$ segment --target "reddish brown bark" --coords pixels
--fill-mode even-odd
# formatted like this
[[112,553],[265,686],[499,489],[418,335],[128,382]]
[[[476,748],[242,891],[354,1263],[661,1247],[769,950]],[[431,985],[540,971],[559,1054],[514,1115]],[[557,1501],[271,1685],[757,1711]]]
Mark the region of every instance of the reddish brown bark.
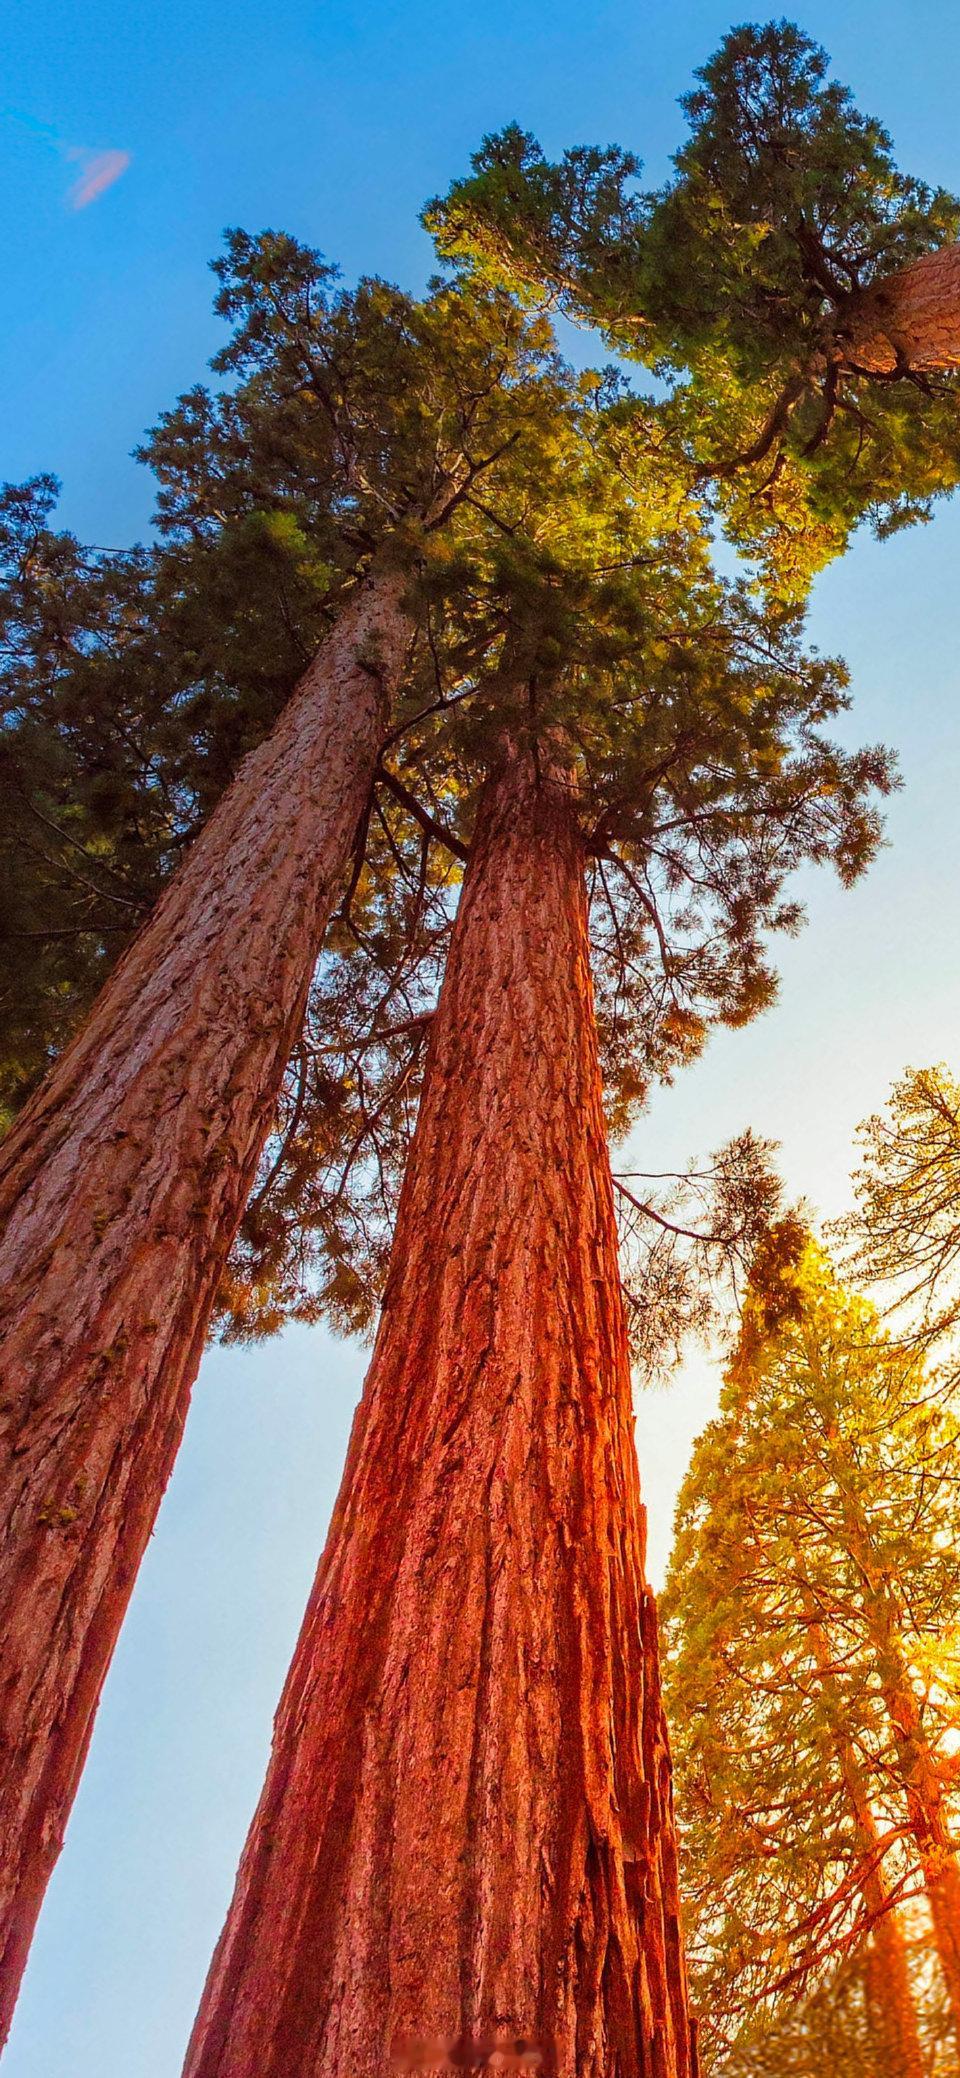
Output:
[[105,1671],[176,1451],[217,1283],[273,1117],[282,1074],[302,1018],[310,977],[374,770],[389,695],[411,634],[397,574],[375,576],[348,606],[266,743],[250,756],[157,909],[108,982],[86,1026],[32,1102],[0,1153],[0,1282],[5,1293],[0,1361],[0,2041],[5,2035],[43,1890],[61,1843]]
[[851,358],[858,366],[879,372],[892,372],[900,361],[916,371],[950,370],[960,366],[960,245],[952,245],[924,256],[876,285],[848,312],[844,327]]
[[951,1829],[946,1796],[937,1761],[927,1739],[920,1708],[902,1648],[898,1612],[887,1579],[877,1567],[867,1525],[857,1502],[855,1468],[849,1482],[838,1481],[847,1543],[862,1579],[864,1617],[876,1660],[877,1681],[892,1732],[909,1825],[913,1836],[932,1922],[934,1941],[947,1994],[954,2036],[960,2047],[960,1865]]
[[864,1977],[866,2004],[878,2078],[921,2078],[925,2078],[927,2064],[920,2043],[916,2008],[911,1991],[908,1957],[900,1923],[894,1909],[878,1920],[868,1945]]
[[558,2078],[690,2078],[692,2067],[677,1897],[670,1766],[659,1693],[655,1604],[647,1587],[628,1360],[592,1007],[582,853],[575,815],[560,780],[535,778],[513,761],[485,797],[434,1028],[416,1137],[405,1180],[383,1317],[331,1529],[276,1723],[272,1761],[187,2057],[191,2078],[385,2078],[392,2040],[516,2036],[539,2043]]

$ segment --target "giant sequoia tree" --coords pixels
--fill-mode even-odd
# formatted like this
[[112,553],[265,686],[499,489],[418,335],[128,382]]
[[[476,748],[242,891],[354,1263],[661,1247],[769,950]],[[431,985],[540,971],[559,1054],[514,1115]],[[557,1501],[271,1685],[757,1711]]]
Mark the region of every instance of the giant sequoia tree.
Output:
[[796,923],[783,880],[801,857],[832,857],[845,877],[860,870],[877,834],[865,788],[885,778],[882,760],[841,757],[820,734],[841,693],[830,666],[801,657],[792,625],[713,576],[694,534],[665,530],[653,484],[645,501],[625,495],[619,468],[604,479],[622,544],[616,564],[603,544],[599,434],[580,486],[581,525],[536,562],[525,548],[498,670],[482,678],[460,741],[460,810],[471,851],[437,1010],[376,1347],[326,1552],[278,1717],[273,1760],[187,2060],[191,2078],[303,2070],[376,2072],[391,2041],[532,2039],[561,2072],[685,2073],[693,2067],[680,1951],[666,1746],[631,1433],[628,1341],[620,1292],[591,969],[597,977],[608,1107],[620,1123],[630,1117],[645,1077],[687,1057],[718,1018],[737,1024],[769,997],[763,930]]
[[[781,883],[800,858],[833,856],[847,878],[865,863],[877,834],[865,793],[888,778],[882,756],[842,759],[819,733],[840,698],[836,673],[801,658],[785,605],[865,509],[907,518],[957,475],[954,404],[876,347],[858,374],[824,317],[822,242],[865,232],[862,287],[952,234],[950,206],[892,175],[883,138],[823,92],[817,65],[781,31],[772,52],[801,97],[787,161],[832,205],[809,268],[794,187],[770,178],[783,159],[762,77],[759,157],[743,184],[744,126],[723,129],[708,179],[694,155],[667,197],[634,206],[628,161],[579,154],[558,173],[514,137],[486,156],[483,197],[507,169],[509,267],[542,284],[649,358],[688,374],[656,402],[607,377],[577,386],[557,364],[548,330],[502,287],[462,278],[418,305],[377,283],[346,297],[289,241],[235,239],[222,276],[235,394],[186,398],[151,440],[171,558],[159,579],[167,630],[197,626],[197,598],[244,639],[243,548],[294,573],[314,639],[333,625],[273,734],[243,767],[94,1013],[10,1138],[6,1167],[17,1338],[8,1356],[14,1463],[8,1556],[11,1662],[9,1983],[14,1982],[78,1769],[110,1646],[174,1450],[204,1329],[302,1023],[323,926],[353,858],[342,919],[347,935],[421,831],[424,863],[405,921],[416,941],[433,843],[473,857],[476,886],[491,892],[483,861],[526,817],[534,850],[573,815],[550,871],[573,846],[589,873],[600,1032],[612,1119],[624,1123],[649,1078],[690,1057],[717,1016],[737,1023],[770,999],[763,931],[797,921]],[[492,1581],[496,1495],[515,1446],[513,1385],[483,1351],[506,1332],[527,1156],[553,1083],[523,1105],[499,997],[477,1005],[493,1048],[493,1109],[480,1069],[449,1116],[451,1017],[439,1010],[380,1342],[332,1548],[292,1678],[273,1772],[194,2047],[196,2069],[289,2069],[291,2056],[376,2058],[386,2027],[423,2021],[439,1938],[457,1916],[458,1981],[437,1989],[439,2031],[532,2024],[579,2073],[615,2046],[625,2071],[683,2071],[688,2045],[674,1912],[664,1755],[634,1499],[628,1499],[621,1570],[610,1587],[599,1512],[590,1593],[621,1612],[646,1669],[644,1819],[635,1826],[615,1774],[595,1781],[598,1836],[554,1839],[520,1746],[505,1779],[532,1816],[516,1840],[542,1849],[541,1904],[511,1946],[493,1895],[496,1756],[456,1783],[446,1822],[465,1859],[422,1917],[401,1881],[392,1923],[368,1881],[385,1812],[414,1863],[421,1843],[399,1780],[435,1784],[444,1718],[414,1755],[373,1735],[412,1638],[449,1712],[455,1704],[428,1607],[400,1593],[400,1531],[384,1518],[382,1623],[363,1650],[323,1583],[364,1583],[366,1445],[392,1378],[422,1394],[398,1442],[397,1480],[424,1534],[422,1578],[443,1558],[442,1518],[460,1466],[427,1446],[448,1399],[452,1327],[490,1282],[504,1293],[477,1345],[477,1423],[493,1420],[479,1546]],[[630,1492],[619,1293],[599,1297],[596,1331],[580,1269],[585,1246],[611,1279],[607,1181],[591,1140],[565,1211],[546,1180],[533,1257],[563,1270],[538,1309],[544,1343],[518,1393],[545,1367],[546,1412],[596,1430],[591,1394],[611,1400],[599,1461]],[[280,1145],[259,1178],[242,1261],[225,1303],[261,1318],[258,1264],[276,1293],[317,1165],[325,1084],[302,1045]],[[461,1112],[500,1184],[470,1280],[466,1233],[447,1256],[428,1367],[411,1380],[390,1307],[415,1337],[425,1205],[472,1177]],[[342,1652],[346,1693],[369,1701],[368,1743],[332,1718],[319,1835],[335,1840],[344,1919],[334,1927],[303,1828],[316,1784],[300,1704],[331,1680]],[[596,1109],[596,1071],[582,958],[542,1023]],[[480,1720],[508,1645],[468,1593],[462,1660]],[[708,530],[717,511],[766,571],[766,605],[710,575]],[[630,1695],[621,1695],[609,1630],[591,1635],[592,1709],[629,1757]],[[306,1850],[297,1862],[284,1948],[263,1922],[274,1825]],[[544,1650],[569,1667],[585,1590],[559,1560]],[[244,669],[205,654],[172,687],[173,722],[202,682],[222,717]],[[735,44],[711,76],[696,132],[707,153],[725,92],[741,111],[745,48]],[[492,924],[479,894],[455,928],[446,998],[476,965]],[[509,980],[519,1031],[546,975],[530,934],[515,933]],[[503,268],[475,191],[446,243]],[[756,207],[772,212],[771,286],[757,260]],[[573,1786],[592,1762],[593,1720],[562,1767]],[[546,919],[566,943],[576,905],[568,890]],[[581,1376],[575,1356],[585,1332],[608,1352]],[[542,1977],[544,1955],[568,1958],[564,1994]],[[271,1192],[286,1177],[288,1223],[265,1220]],[[388,1953],[399,1991],[390,2014],[377,1970]],[[512,808],[486,774],[523,773]]]
[[762,1252],[717,1420],[699,1440],[679,1503],[676,1544],[664,1607],[695,1976],[718,2043],[754,2034],[757,1999],[769,1999],[773,2014],[842,1959],[860,1952],[866,2013],[892,2078],[912,2078],[922,2068],[919,2036],[901,1910],[904,1899],[922,1896],[955,2040],[960,2038],[960,1882],[953,1801],[960,1587],[956,1408],[943,1380],[926,1375],[921,1355],[887,1340],[871,1308],[838,1286],[823,1255],[788,1224]]
[[591,1006],[582,841],[571,777],[551,766],[548,743],[507,756],[483,802],[436,1025],[377,1346],[330,1539],[277,1722],[274,1759],[187,2064],[191,2072],[379,2071],[388,2048],[445,2038],[549,2044],[560,2069],[600,2067],[615,2056],[623,2072],[691,2070],[666,1751],[655,1673],[655,1616],[643,1573],[643,1529],[631,1432],[629,1369]]

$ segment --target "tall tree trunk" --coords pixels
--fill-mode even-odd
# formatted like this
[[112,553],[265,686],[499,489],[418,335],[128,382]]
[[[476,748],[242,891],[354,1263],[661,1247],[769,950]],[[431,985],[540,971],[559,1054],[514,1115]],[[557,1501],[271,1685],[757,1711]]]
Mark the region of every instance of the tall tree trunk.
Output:
[[416,1136],[405,1180],[380,1330],[324,1555],[276,1722],[273,1756],[186,2061],[190,2078],[384,2078],[392,2042],[519,2037],[538,2044],[556,2078],[689,2078],[693,2070],[677,1897],[670,1766],[660,1700],[655,1606],[646,1582],[628,1361],[592,1005],[582,851],[575,814],[561,777],[537,778],[517,755],[485,793],[431,1043]]
[[902,1646],[901,1615],[891,1591],[889,1577],[879,1569],[870,1536],[869,1526],[857,1497],[855,1464],[846,1465],[838,1448],[836,1461],[845,1535],[863,1584],[864,1618],[875,1658],[877,1683],[890,1724],[909,1823],[916,1847],[932,1922],[935,1945],[947,1993],[954,2037],[960,2049],[960,1869],[940,1770],[926,1736],[920,1708]]
[[151,918],[109,979],[88,1022],[25,1112],[0,1153],[0,1283],[4,1291],[0,1376],[0,2042],[6,2033],[43,1891],[62,1841],[104,1676],[176,1451],[217,1285],[273,1118],[283,1071],[300,1026],[313,967],[371,782],[389,700],[411,636],[398,574],[371,577],[322,647],[267,742],[249,757]]
[[883,1848],[864,1778],[832,1672],[834,1657],[822,1624],[807,1610],[808,1627],[837,1761],[852,1821],[861,1895],[870,1920],[870,1936],[865,1959],[864,1985],[869,2022],[878,2057],[878,2078],[923,2078],[924,2065],[901,1922],[891,1903],[883,1872]]
[[843,331],[850,359],[859,366],[880,373],[894,371],[899,362],[919,372],[947,371],[960,367],[960,245],[953,244],[926,255],[876,284],[860,298],[852,299],[844,320]]
[[908,1958],[901,1925],[894,1909],[878,1920],[868,1941],[863,1978],[868,2023],[875,2059],[875,2078],[925,2078],[926,2064],[919,2037],[916,2008],[911,1990]]

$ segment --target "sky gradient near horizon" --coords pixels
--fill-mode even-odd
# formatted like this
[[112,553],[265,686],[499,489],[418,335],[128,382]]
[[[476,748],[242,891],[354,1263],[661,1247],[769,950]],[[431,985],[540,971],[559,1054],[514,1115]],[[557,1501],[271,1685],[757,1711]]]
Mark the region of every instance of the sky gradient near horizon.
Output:
[[[482,134],[516,118],[552,151],[582,140],[632,145],[658,180],[683,131],[675,100],[741,10],[713,3],[505,0],[290,1],[282,10],[181,0],[148,11],[111,0],[37,0],[8,22],[0,117],[3,240],[0,476],[14,480],[47,468],[63,478],[62,519],[88,540],[117,546],[147,531],[153,493],[129,452],[161,409],[199,380],[220,339],[207,267],[227,224],[288,229],[340,262],[348,280],[367,270],[419,287],[432,264],[417,210],[462,169]],[[180,1462],[151,1544],[101,1709],[85,1777],[38,1934],[3,2072],[18,2078],[175,2078],[265,1763],[271,1721],[335,1492],[367,1353],[301,1328],[256,1351],[212,1350],[205,1360]],[[852,894],[824,875],[803,877],[810,926],[782,948],[779,1004],[747,1032],[719,1035],[704,1060],[656,1098],[623,1164],[658,1170],[707,1153],[747,1124],[781,1142],[788,1189],[827,1216],[844,1206],[855,1126],[905,1066],[943,1059],[960,1071],[960,983],[954,922],[960,858],[956,773],[960,770],[960,504],[883,547],[866,538],[817,585],[810,630],[821,648],[847,656],[856,697],[847,740],[885,740],[898,748],[905,787],[890,806],[888,849]],[[960,69],[960,16],[924,0],[797,7],[800,25],[825,42],[861,105],[885,119],[905,168],[960,189],[955,83]],[[640,1397],[638,1431],[655,1575],[668,1550],[671,1507],[691,1439],[712,1411],[716,1372],[698,1357],[672,1389]]]

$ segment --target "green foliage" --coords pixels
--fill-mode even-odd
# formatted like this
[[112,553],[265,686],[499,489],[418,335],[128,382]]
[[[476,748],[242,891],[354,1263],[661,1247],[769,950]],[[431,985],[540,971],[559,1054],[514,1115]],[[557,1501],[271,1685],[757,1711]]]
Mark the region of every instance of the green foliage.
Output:
[[0,855],[0,1015],[4,1038],[0,1058],[0,1115],[6,1115],[58,1050],[158,890],[160,871],[174,849],[175,818],[157,769],[158,727],[140,702],[137,666],[150,561],[144,555],[105,557],[85,553],[72,535],[54,532],[49,525],[59,487],[47,477],[0,492],[0,815],[5,837]]
[[915,1699],[925,1751],[946,1795],[953,1791],[960,1674],[960,1483],[957,1410],[946,1382],[926,1373],[921,1355],[887,1340],[872,1308],[837,1284],[826,1258],[792,1221],[770,1245],[745,1301],[743,1329],[727,1373],[719,1415],[699,1439],[678,1504],[675,1545],[664,1603],[667,1704],[672,1728],[695,2000],[712,2030],[718,2071],[767,2068],[740,2052],[773,2024],[790,2034],[789,2003],[857,1950],[883,1908],[923,1888],[908,1791],[908,1759],[888,1698],[898,1684]]
[[[811,572],[839,551],[863,516],[884,533],[929,514],[930,500],[956,486],[960,464],[955,380],[930,381],[904,370],[892,379],[859,370],[848,341],[864,291],[911,260],[956,238],[960,217],[957,199],[899,173],[883,126],[858,112],[848,90],[828,80],[826,54],[786,22],[734,31],[699,76],[702,85],[684,100],[692,135],[677,157],[677,174],[652,211],[647,249],[650,306],[667,354],[691,373],[692,408],[705,468],[716,474],[718,501],[734,541],[781,561],[802,531]],[[715,412],[715,445],[704,423],[704,409]]]
[[233,325],[231,339],[212,364],[233,386],[215,395],[197,387],[164,416],[139,452],[159,479],[157,522],[168,537],[214,538],[231,519],[253,510],[294,514],[317,555],[346,572],[386,545],[412,567],[423,553],[424,537],[445,520],[476,483],[496,483],[498,464],[506,457],[514,471],[535,463],[544,427],[563,406],[568,385],[548,324],[526,316],[509,295],[496,288],[464,294],[454,285],[437,284],[419,300],[377,279],[362,279],[354,290],[336,287],[336,273],[317,252],[281,234],[232,232],[214,269],[220,284],[215,307]]
[[585,310],[618,341],[623,327],[631,338],[644,319],[636,308],[636,284],[644,259],[650,203],[639,188],[640,161],[620,149],[575,148],[551,165],[533,136],[512,125],[486,138],[472,160],[472,174],[454,183],[446,199],[430,202],[423,216],[442,256],[488,282],[502,283],[522,298],[542,303],[544,295],[571,317],[581,317]]
[[877,120],[859,113],[848,90],[828,78],[828,56],[796,26],[785,21],[735,29],[697,75],[700,85],[682,100],[692,135],[676,156],[676,176],[658,199],[649,227],[646,262],[657,323],[684,359],[718,337],[729,350],[738,377],[754,382],[785,357],[807,359],[812,349],[825,349],[849,298],[919,255],[956,237],[960,219],[957,199],[902,174],[895,164],[891,139]]
[[271,727],[322,631],[329,575],[288,515],[250,512],[231,522],[211,543],[104,556],[50,526],[58,486],[44,477],[0,492],[0,769],[4,835],[0,864],[0,928],[4,975],[0,991],[0,1107],[7,1115],[18,1106],[76,1024],[245,754]]
[[485,141],[472,170],[426,217],[447,257],[603,329],[622,353],[654,367],[671,386],[672,410],[664,416],[675,455],[708,493],[735,547],[758,561],[766,584],[795,599],[865,518],[882,534],[929,515],[931,500],[955,488],[960,470],[955,377],[930,379],[904,368],[886,376],[859,369],[851,343],[864,293],[877,281],[958,236],[960,204],[899,172],[883,126],[858,112],[848,91],[829,80],[826,55],[791,23],[734,29],[684,101],[692,134],[677,155],[675,175],[660,192],[640,193],[637,162],[629,152],[578,150],[551,165],[533,139],[515,128]]
[[[845,882],[863,870],[879,841],[878,799],[892,783],[884,751],[841,752],[828,730],[848,702],[843,666],[804,651],[801,615],[715,573],[709,508],[672,451],[664,404],[634,397],[614,370],[578,375],[558,355],[550,324],[500,287],[440,282],[419,302],[376,280],[345,291],[319,255],[275,234],[232,234],[218,267],[219,307],[234,329],[218,364],[234,385],[216,397],[195,389],[165,416],[142,452],[158,475],[160,546],[127,560],[140,588],[120,641],[92,615],[82,646],[97,658],[96,736],[116,699],[132,700],[136,783],[167,806],[166,820],[138,824],[143,885],[153,891],[215,803],[241,756],[262,737],[351,587],[375,561],[401,561],[418,629],[339,920],[317,977],[308,1021],[225,1288],[224,1307],[237,1332],[263,1332],[290,1311],[364,1325],[374,1304],[423,1056],[408,1035],[433,1002],[479,789],[507,731],[535,749],[562,741],[579,803],[590,886],[597,1006],[611,1130],[624,1131],[652,1083],[695,1057],[714,1024],[741,1025],[773,998],[770,934],[797,929],[800,913],[786,882],[802,862],[831,861]],[[53,988],[36,990],[29,1025],[48,1053],[108,962],[102,937],[96,957],[72,968],[66,1014]],[[77,668],[71,659],[54,676],[38,662],[29,694],[59,756],[75,755],[62,730]],[[54,815],[56,868],[36,906],[39,933],[62,877],[64,798]],[[16,1065],[12,1086],[25,1088],[37,1055]],[[13,873],[30,882],[22,844],[12,853]]]

